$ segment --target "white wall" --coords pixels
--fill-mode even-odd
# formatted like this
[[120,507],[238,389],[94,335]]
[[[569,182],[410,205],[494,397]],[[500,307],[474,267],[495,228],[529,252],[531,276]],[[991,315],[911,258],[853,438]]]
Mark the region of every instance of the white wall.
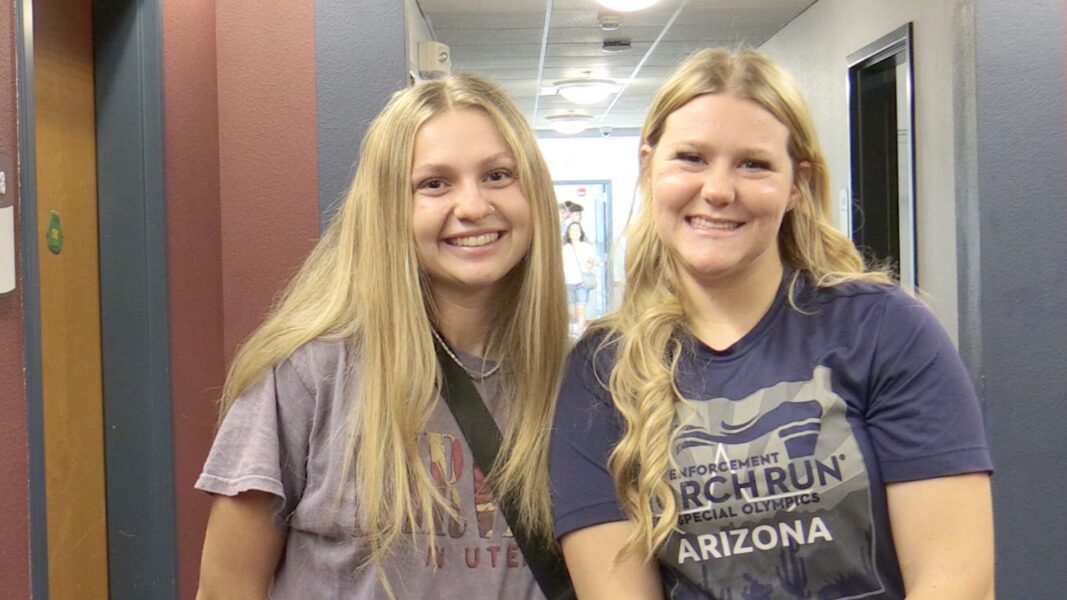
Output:
[[759,48],[790,70],[807,96],[831,169],[833,197],[836,202],[847,201],[850,176],[847,81],[847,57],[908,22],[913,22],[913,59],[915,104],[917,255],[920,288],[954,341],[957,337],[956,188],[956,141],[965,106],[973,106],[973,90],[959,85],[958,70],[973,70],[973,64],[960,57],[968,54],[959,47],[970,40],[973,29],[972,1],[966,0],[819,0]]

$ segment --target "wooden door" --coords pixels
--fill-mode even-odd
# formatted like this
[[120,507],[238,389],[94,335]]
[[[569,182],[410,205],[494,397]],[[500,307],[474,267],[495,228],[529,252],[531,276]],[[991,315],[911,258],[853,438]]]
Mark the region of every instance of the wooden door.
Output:
[[108,598],[107,542],[101,366],[100,314],[92,22],[92,8],[90,0],[34,0],[33,5],[34,88],[39,270],[49,595],[54,600]]

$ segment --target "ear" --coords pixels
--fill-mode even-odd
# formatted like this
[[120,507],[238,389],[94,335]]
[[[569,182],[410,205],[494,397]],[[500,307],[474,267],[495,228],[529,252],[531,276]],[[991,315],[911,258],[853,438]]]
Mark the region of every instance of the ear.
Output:
[[639,150],[639,164],[644,164],[645,160],[651,156],[653,152],[653,147],[646,143],[642,143]]
[[813,169],[810,161],[804,160],[797,163],[794,175],[794,182],[791,190],[789,204],[787,212],[793,209],[802,196],[801,191],[801,187],[809,187],[811,180]]

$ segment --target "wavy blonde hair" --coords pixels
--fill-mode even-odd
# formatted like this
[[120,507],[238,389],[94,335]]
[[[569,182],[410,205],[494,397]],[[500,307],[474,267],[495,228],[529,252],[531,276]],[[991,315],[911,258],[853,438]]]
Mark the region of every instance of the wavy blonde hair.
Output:
[[534,227],[529,252],[507,277],[494,316],[485,354],[499,358],[510,407],[500,454],[488,474],[496,492],[511,496],[527,529],[548,544],[551,539],[551,511],[547,473],[547,439],[565,350],[567,317],[556,201],[547,167],[525,118],[499,88],[474,75],[459,74],[396,92],[368,130],[362,144],[357,172],[338,214],[264,322],[241,347],[230,368],[221,399],[222,416],[257,377],[315,338],[344,340],[356,358],[358,381],[351,406],[344,450],[345,485],[355,484],[357,504],[363,512],[360,528],[367,536],[372,561],[378,564],[402,536],[427,527],[426,515],[454,514],[419,455],[418,436],[439,399],[438,388],[442,381],[432,331],[436,318],[425,275],[418,263],[413,235],[412,163],[415,135],[428,120],[449,110],[476,109],[491,119],[514,156],[518,181],[530,207]]
[[[685,303],[676,260],[657,236],[652,211],[651,152],[642,161],[639,184],[642,210],[627,231],[626,284],[620,310],[590,326],[606,333],[598,349],[612,348],[616,359],[606,385],[625,423],[624,434],[610,455],[608,463],[624,511],[636,526],[618,558],[640,553],[651,559],[671,534],[678,515],[677,503],[665,476],[671,464],[670,446],[674,428],[675,403],[683,399],[675,384],[675,373],[685,342]],[[868,270],[851,241],[830,224],[829,168],[822,153],[806,103],[791,76],[763,54],[749,50],[704,49],[690,56],[673,72],[655,97],[642,132],[642,143],[655,149],[663,133],[667,117],[692,99],[703,94],[730,94],[756,102],[789,128],[788,152],[796,175],[798,164],[810,164],[810,178],[795,178],[801,197],[786,215],[777,237],[782,260],[796,270],[789,289],[789,301],[793,307],[793,291],[800,273],[808,273],[817,286],[826,287],[857,279],[889,283],[886,273]]]

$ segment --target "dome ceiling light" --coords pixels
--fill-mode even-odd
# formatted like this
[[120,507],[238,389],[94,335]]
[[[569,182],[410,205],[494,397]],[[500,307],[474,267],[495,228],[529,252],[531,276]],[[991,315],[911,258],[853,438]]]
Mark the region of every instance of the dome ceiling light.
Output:
[[659,0],[597,0],[598,3],[606,8],[620,12],[630,12],[644,9],[656,4]]
[[615,81],[608,79],[591,79],[586,72],[587,78],[561,80],[554,82],[559,94],[569,101],[576,104],[585,105],[594,104],[603,100],[616,91]]
[[598,15],[597,19],[599,26],[602,31],[609,32],[617,31],[620,27],[622,23],[622,15],[613,13],[600,12]]
[[558,133],[566,135],[571,135],[579,133],[585,130],[590,124],[592,120],[592,115],[581,113],[570,112],[556,115],[550,115],[545,117],[548,121],[551,128]]

